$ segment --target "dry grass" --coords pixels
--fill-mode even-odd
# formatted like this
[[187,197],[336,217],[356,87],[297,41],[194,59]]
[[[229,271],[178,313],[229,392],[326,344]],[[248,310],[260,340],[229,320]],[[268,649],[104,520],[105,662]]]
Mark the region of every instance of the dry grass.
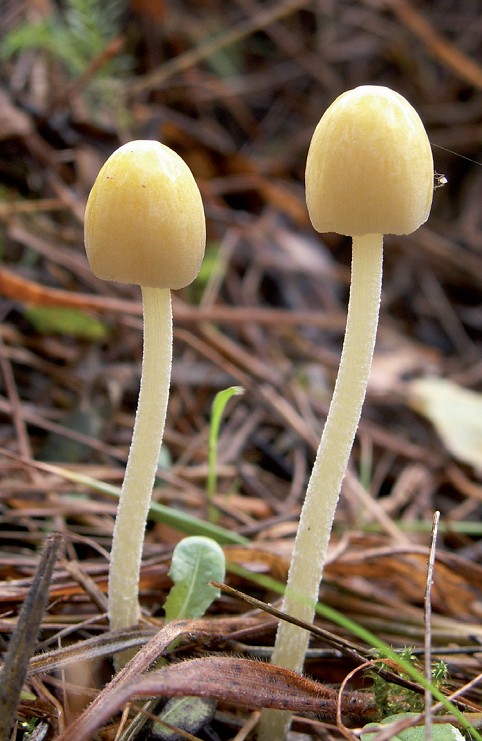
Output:
[[[64,552],[54,571],[37,651],[53,651],[37,674],[32,660],[29,692],[18,708],[19,719],[37,716],[49,739],[57,738],[110,678],[110,653],[130,640],[143,646],[162,621],[162,605],[171,584],[167,575],[172,547],[183,534],[159,521],[149,524],[141,581],[144,630],[121,636],[113,648],[105,619],[106,576],[116,501],[61,472],[75,472],[119,486],[135,412],[141,345],[139,290],[100,282],[91,275],[83,250],[82,219],[85,200],[99,167],[118,144],[131,138],[159,138],[186,158],[200,185],[208,219],[209,257],[201,279],[175,297],[175,358],[165,445],[170,461],[159,477],[155,499],[202,519],[206,517],[207,441],[211,402],[216,391],[236,383],[245,387],[245,394],[231,402],[219,440],[218,504],[221,526],[251,541],[225,547],[229,561],[283,582],[300,506],[336,374],[345,318],[350,251],[344,238],[313,233],[304,206],[303,169],[311,133],[324,109],[343,90],[368,82],[391,86],[409,98],[426,124],[438,171],[449,183],[436,191],[430,222],[411,236],[387,238],[382,313],[372,379],[336,520],[332,551],[321,594],[322,600],[396,646],[424,647],[423,604],[432,513],[442,512],[433,591],[432,649],[450,662],[450,688],[460,687],[480,673],[482,570],[480,563],[482,487],[478,468],[452,456],[427,420],[408,404],[411,379],[435,374],[477,391],[482,385],[480,345],[482,265],[481,209],[482,31],[479,2],[314,0],[159,3],[131,0],[115,37],[77,73],[44,51],[22,50],[0,66],[1,288],[0,362],[3,385],[0,400],[0,624],[4,643],[14,630],[48,532],[63,534]],[[275,621],[227,594],[215,603],[201,629],[191,626],[181,655],[203,656],[206,651],[244,658],[267,653],[273,642]],[[100,339],[67,331],[41,330],[35,310],[43,306],[75,309],[101,322],[105,335]],[[219,704],[218,714],[199,739],[246,738],[252,721],[250,710],[231,701]],[[353,667],[353,662],[318,638],[307,669],[313,678],[337,685]],[[58,4],[7,0],[0,10],[0,32],[3,36],[24,22],[52,16]],[[337,736],[336,728],[300,715],[295,724],[305,736]],[[271,591],[230,572],[229,584],[269,602],[275,598]],[[124,54],[131,67],[98,85],[98,75]],[[76,651],[74,664],[59,664],[58,651]],[[114,738],[120,715],[98,737]],[[474,686],[468,698],[479,710],[480,690]],[[28,738],[19,724],[12,738]],[[40,466],[51,461],[59,470]]]

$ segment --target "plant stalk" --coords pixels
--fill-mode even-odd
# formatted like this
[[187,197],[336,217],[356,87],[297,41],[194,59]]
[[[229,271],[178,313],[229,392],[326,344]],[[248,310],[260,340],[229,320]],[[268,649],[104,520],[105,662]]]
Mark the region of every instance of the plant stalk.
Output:
[[[309,623],[313,621],[332,526],[343,479],[355,436],[366,392],[376,338],[382,281],[383,235],[371,234],[353,238],[352,267],[350,294],[345,335],[338,374],[332,399],[301,512],[282,610],[290,615]],[[301,672],[309,640],[309,632],[286,622],[280,622],[271,663]],[[262,741],[281,741],[286,738],[291,716],[287,711],[264,710],[261,717],[258,738]]]
[[132,439],[116,517],[111,554],[109,581],[108,608],[111,629],[121,629],[137,624],[140,616],[138,593],[140,570],[145,529],[158,462],[166,415],[169,391],[172,359],[172,317],[170,289],[142,287],[144,322],[142,369],[138,403]]

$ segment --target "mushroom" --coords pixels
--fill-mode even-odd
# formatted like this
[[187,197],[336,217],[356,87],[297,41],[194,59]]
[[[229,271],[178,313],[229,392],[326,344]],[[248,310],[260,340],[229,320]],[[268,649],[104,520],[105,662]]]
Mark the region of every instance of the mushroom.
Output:
[[[352,270],[346,329],[337,380],[302,509],[289,572],[283,607],[286,613],[308,623],[313,619],[337,502],[360,416],[372,361],[378,320],[382,277],[383,234],[409,234],[427,220],[432,200],[434,177],[432,153],[425,129],[416,111],[401,95],[385,87],[368,85],[346,92],[337,98],[322,117],[314,132],[306,162],[306,197],[310,220],[318,232],[334,232],[352,237]],[[309,639],[308,631],[283,621],[279,626],[272,658],[274,664],[301,672]],[[260,739],[285,739],[290,717],[288,713],[266,710],[263,715],[260,727]]]
[[114,629],[137,624],[139,617],[138,589],[144,534],[164,428],[170,381],[172,353],[172,315],[170,290],[182,288],[192,282],[199,272],[205,249],[205,217],[200,193],[189,167],[174,151],[157,141],[139,140],[124,144],[112,154],[99,172],[88,199],[85,217],[85,247],[92,271],[98,278],[141,285],[144,320],[143,353],[140,390],[133,434],[115,523],[110,563],[108,605],[110,625]]

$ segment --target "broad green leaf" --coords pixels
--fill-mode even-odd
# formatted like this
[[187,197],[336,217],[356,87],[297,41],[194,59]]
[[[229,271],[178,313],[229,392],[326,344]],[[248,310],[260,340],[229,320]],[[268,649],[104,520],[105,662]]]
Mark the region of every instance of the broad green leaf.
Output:
[[167,621],[184,618],[192,618],[201,617],[214,600],[219,596],[219,590],[207,584],[210,580],[223,581],[225,574],[225,557],[222,548],[212,539],[202,536],[192,536],[184,539],[178,543],[174,550],[169,574],[174,583],[165,603],[164,608]]
[[[464,741],[464,737],[460,731],[454,726],[448,723],[439,723],[434,722],[431,729],[432,741]],[[426,733],[425,725],[419,725],[404,729],[391,737],[396,741],[425,741]],[[362,732],[361,741],[372,741],[377,735],[380,725],[375,723],[366,725]],[[401,720],[406,718],[415,717],[416,714],[406,713],[405,714],[393,715],[386,718],[382,721],[382,725],[387,725]]]
[[446,379],[434,377],[415,380],[408,385],[408,400],[411,407],[431,421],[447,449],[452,455],[461,461],[477,468],[482,468],[482,394],[464,388]]
[[108,330],[106,326],[96,319],[79,310],[75,309],[60,307],[24,307],[24,314],[38,332],[46,334],[61,334],[89,340],[100,340],[105,338],[108,334]]

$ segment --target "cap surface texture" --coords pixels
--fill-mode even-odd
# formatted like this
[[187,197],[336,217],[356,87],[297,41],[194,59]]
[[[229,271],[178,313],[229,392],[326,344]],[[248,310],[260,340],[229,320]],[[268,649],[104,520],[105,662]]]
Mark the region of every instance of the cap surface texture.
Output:
[[409,234],[427,220],[432,202],[434,169],[431,148],[423,123],[414,108],[402,96],[386,87],[366,85],[358,87],[339,96],[325,112],[314,132],[308,154],[305,174],[307,206],[313,226],[318,232],[334,232],[350,236],[360,236],[371,233]]
[[112,154],[99,172],[87,202],[84,233],[87,256],[92,270],[99,278],[150,287],[178,289],[190,284],[198,274],[204,254],[206,235],[204,210],[199,189],[189,168],[181,157],[168,147],[156,141],[140,140],[123,145]]

